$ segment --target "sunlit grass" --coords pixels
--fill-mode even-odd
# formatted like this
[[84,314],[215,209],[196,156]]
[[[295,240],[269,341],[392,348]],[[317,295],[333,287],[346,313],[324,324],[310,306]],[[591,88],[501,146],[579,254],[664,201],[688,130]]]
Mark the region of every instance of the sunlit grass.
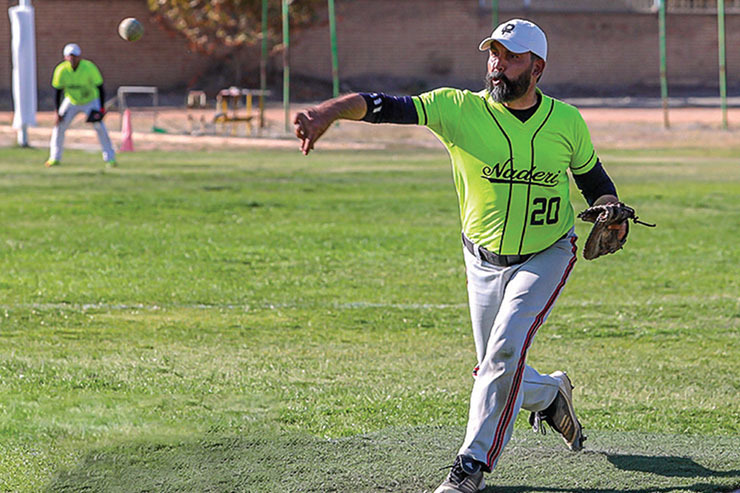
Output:
[[[97,156],[70,150],[62,167],[45,170],[41,150],[0,149],[0,262],[0,487],[10,491],[39,491],[58,473],[89,462],[95,451],[131,442],[150,444],[232,435],[305,433],[322,440],[421,426],[462,427],[465,422],[474,356],[466,304],[455,194],[446,155],[438,151],[318,152],[308,158],[279,151],[219,152],[140,152],[122,155],[119,169],[103,170]],[[740,430],[739,366],[740,250],[736,245],[740,222],[740,173],[735,156],[720,152],[685,160],[681,151],[602,152],[602,157],[621,194],[655,230],[634,226],[625,251],[594,262],[581,261],[530,352],[530,363],[545,373],[565,368],[575,381],[579,415],[587,428],[596,432],[677,433],[736,436]],[[574,189],[575,209],[586,205]]]

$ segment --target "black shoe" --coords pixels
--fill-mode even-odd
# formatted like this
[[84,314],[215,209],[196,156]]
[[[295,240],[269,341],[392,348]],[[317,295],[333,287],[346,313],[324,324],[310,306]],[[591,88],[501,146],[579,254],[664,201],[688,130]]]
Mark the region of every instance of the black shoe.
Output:
[[485,482],[483,474],[483,464],[468,456],[458,455],[455,460],[451,470],[446,479],[433,493],[475,493],[485,488]]

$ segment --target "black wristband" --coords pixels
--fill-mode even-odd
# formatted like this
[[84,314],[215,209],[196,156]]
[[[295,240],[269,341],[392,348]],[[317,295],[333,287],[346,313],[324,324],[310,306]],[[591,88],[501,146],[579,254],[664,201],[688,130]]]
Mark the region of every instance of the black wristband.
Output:
[[410,96],[404,96],[400,97],[387,95],[382,93],[360,93],[366,102],[367,108],[366,114],[361,120],[372,123],[418,124],[418,117],[413,100]]
[[55,98],[55,108],[58,113],[59,108],[60,108],[63,97],[63,91],[60,89],[56,89]]
[[600,197],[607,194],[617,196],[616,188],[613,182],[607,174],[599,160],[597,162],[591,170],[586,173],[579,175],[574,174],[573,177],[575,182],[589,205],[590,207]]

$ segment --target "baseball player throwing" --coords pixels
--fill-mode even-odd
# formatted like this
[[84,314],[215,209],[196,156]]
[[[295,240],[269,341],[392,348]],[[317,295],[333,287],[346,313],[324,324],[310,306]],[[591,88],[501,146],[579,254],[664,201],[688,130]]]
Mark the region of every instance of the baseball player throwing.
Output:
[[103,78],[98,68],[93,62],[81,58],[81,49],[76,43],[70,43],[65,46],[63,50],[64,61],[57,65],[54,71],[52,79],[52,85],[56,90],[55,104],[56,110],[56,119],[50,142],[50,155],[45,164],[48,167],[59,165],[62,158],[65,131],[78,113],[83,113],[96,130],[102,148],[103,160],[110,166],[116,166],[115,155],[106,127],[102,120],[104,113],[104,95]]
[[336,119],[362,120],[373,123],[419,124],[427,126],[447,148],[450,155],[461,215],[463,256],[466,267],[470,313],[477,356],[466,435],[449,475],[435,492],[474,492],[485,488],[484,473],[493,471],[512,433],[516,414],[523,408],[531,412],[530,421],[536,430],[544,421],[561,434],[570,450],[581,451],[585,438],[574,410],[571,381],[563,371],[542,375],[526,364],[526,355],[536,333],[546,319],[568,279],[576,261],[576,236],[574,232],[574,212],[570,202],[568,168],[589,205],[618,202],[615,187],[595,153],[586,124],[576,108],[543,94],[536,86],[546,67],[547,39],[540,27],[526,20],[515,19],[502,23],[478,48],[489,53],[485,89],[480,92],[443,88],[415,96],[397,97],[376,93],[356,93],[339,97],[298,113],[294,121],[302,152],[307,155],[321,136]]

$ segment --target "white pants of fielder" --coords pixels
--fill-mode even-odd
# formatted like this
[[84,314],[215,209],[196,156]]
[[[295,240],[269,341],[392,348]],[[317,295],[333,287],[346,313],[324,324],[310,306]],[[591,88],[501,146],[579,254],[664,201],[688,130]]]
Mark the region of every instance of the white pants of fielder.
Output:
[[531,411],[545,410],[557,396],[559,381],[548,375],[542,375],[525,363],[527,352],[538,329],[545,321],[568,278],[576,260],[576,237],[572,229],[567,235],[548,248],[522,263],[506,267],[498,267],[478,258],[463,247],[467,276],[469,303],[478,364],[471,397],[466,436],[459,452],[486,464],[492,471],[513,432],[515,418],[521,408]]
[[[54,127],[50,142],[50,159],[53,160],[61,161],[63,153],[64,140],[65,132],[77,114],[82,113],[87,117],[92,110],[100,110],[100,103],[98,99],[89,102],[81,105],[77,105],[73,104],[65,97],[60,106],[59,110],[59,114],[63,116],[59,123]],[[102,121],[91,123],[96,131],[102,150],[102,154],[104,162],[110,162],[115,160],[115,153],[105,125]]]

